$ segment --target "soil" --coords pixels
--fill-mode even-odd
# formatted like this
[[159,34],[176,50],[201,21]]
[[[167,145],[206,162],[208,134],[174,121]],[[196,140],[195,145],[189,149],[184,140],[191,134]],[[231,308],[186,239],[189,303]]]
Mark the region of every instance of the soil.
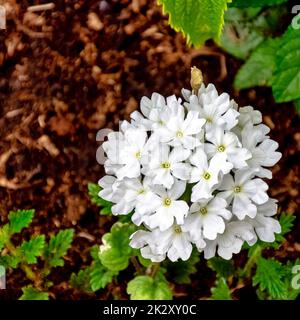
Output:
[[[24,208],[36,208],[36,215],[31,227],[22,233],[23,239],[32,234],[44,233],[48,237],[61,229],[73,227],[76,233],[74,242],[65,259],[65,266],[54,270],[50,278],[53,283],[49,295],[54,299],[108,299],[117,294],[121,299],[128,299],[125,282],[133,275],[130,269],[121,273],[121,280],[94,294],[86,294],[71,288],[68,283],[71,273],[76,272],[90,264],[89,247],[101,243],[101,236],[108,231],[113,222],[112,218],[99,215],[99,209],[91,203],[87,194],[87,182],[96,182],[103,174],[103,169],[96,161],[96,151],[100,143],[96,141],[96,132],[102,128],[118,128],[119,119],[128,119],[129,114],[138,107],[141,96],[149,96],[155,91],[164,95],[179,94],[182,87],[189,88],[190,68],[194,64],[203,71],[205,83],[213,82],[220,92],[226,91],[241,105],[252,105],[263,113],[264,122],[272,129],[270,136],[279,143],[283,157],[273,170],[274,179],[270,181],[270,195],[278,199],[280,210],[296,215],[295,227],[280,250],[269,254],[274,254],[284,261],[300,255],[300,214],[299,210],[300,170],[300,121],[291,104],[275,104],[269,88],[258,88],[236,92],[232,85],[234,76],[242,62],[225,53],[212,42],[198,50],[188,47],[182,35],[172,30],[155,1],[137,0],[86,1],[57,0],[53,9],[30,13],[26,7],[48,1],[0,1],[0,5],[6,3],[7,17],[7,29],[0,32],[0,225],[6,223],[9,210]],[[203,263],[199,263],[197,273],[193,275],[192,285],[174,286],[175,297],[182,299],[201,299],[208,296],[215,276]],[[22,270],[16,269],[7,274],[7,290],[0,290],[0,298],[17,299],[21,293],[20,288],[29,283]],[[237,288],[234,294],[236,298],[247,299],[255,297],[250,285],[246,284],[244,288]]]

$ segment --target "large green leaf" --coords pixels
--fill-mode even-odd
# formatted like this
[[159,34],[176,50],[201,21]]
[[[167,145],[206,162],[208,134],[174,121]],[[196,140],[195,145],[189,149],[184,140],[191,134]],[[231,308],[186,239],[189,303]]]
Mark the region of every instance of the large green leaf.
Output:
[[123,223],[117,222],[112,227],[110,233],[105,234],[102,238],[103,243],[100,247],[99,257],[101,262],[106,268],[115,272],[126,269],[129,263],[129,259],[133,251],[133,250],[129,245],[129,239],[130,235],[134,232],[135,228],[132,224]]
[[108,284],[113,281],[112,280],[115,274],[115,272],[108,270],[102,265],[100,261],[94,263],[91,269],[90,278],[90,282],[91,288],[94,292],[100,289],[105,288],[107,284]]
[[28,227],[29,225],[32,221],[35,211],[36,210],[19,210],[15,211],[12,211],[10,212],[8,217],[9,221],[10,231],[11,234],[18,233],[24,228]]
[[214,300],[232,300],[230,290],[225,279],[226,278],[220,277],[216,280],[216,286],[211,289],[212,294],[211,298]]
[[236,76],[234,83],[235,88],[239,90],[256,86],[269,86],[271,83],[272,76],[275,65],[275,60],[276,52],[278,48],[280,41],[279,39],[268,39],[258,46],[243,66],[239,70]]
[[276,64],[272,81],[272,85],[274,97],[277,102],[285,102],[295,100],[300,98],[300,30],[296,30],[291,27],[290,26],[282,37],[281,42],[276,55]]
[[188,43],[197,46],[201,46],[207,39],[213,39],[218,42],[219,42],[224,22],[224,13],[227,8],[227,3],[231,2],[231,0],[158,0],[158,3],[163,5],[163,12],[169,14],[169,21],[171,26],[177,31],[181,31],[186,36]]
[[43,235],[39,235],[34,237],[28,241],[25,241],[21,244],[20,249],[24,260],[29,264],[33,264],[37,262],[37,257],[41,256],[42,253],[45,245],[45,236]]
[[167,282],[161,277],[157,277],[153,278],[149,276],[138,276],[131,280],[128,284],[127,288],[127,292],[130,296],[131,300],[172,300],[172,292]]

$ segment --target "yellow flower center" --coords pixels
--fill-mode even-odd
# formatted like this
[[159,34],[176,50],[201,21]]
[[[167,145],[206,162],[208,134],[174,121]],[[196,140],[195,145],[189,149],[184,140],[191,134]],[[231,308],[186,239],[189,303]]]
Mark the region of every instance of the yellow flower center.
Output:
[[220,152],[224,152],[225,150],[225,146],[224,145],[220,145],[218,148],[219,153]]
[[203,177],[205,180],[209,180],[211,178],[211,174],[209,172],[205,172],[203,175]]
[[183,132],[181,131],[177,131],[176,136],[178,138],[182,138],[183,136]]
[[172,201],[170,198],[165,198],[164,201],[164,205],[166,206],[170,206]]
[[141,158],[141,152],[139,151],[135,153],[135,157],[138,159]]
[[201,207],[203,208],[200,208],[199,212],[203,215],[207,214],[207,212],[208,212],[206,207]]
[[234,193],[240,193],[242,189],[241,188],[240,186],[235,186],[234,189]]
[[175,225],[174,228],[175,233],[180,234],[182,231],[181,227],[179,225]]
[[171,165],[169,162],[163,162],[161,165],[161,167],[165,169],[169,169]]

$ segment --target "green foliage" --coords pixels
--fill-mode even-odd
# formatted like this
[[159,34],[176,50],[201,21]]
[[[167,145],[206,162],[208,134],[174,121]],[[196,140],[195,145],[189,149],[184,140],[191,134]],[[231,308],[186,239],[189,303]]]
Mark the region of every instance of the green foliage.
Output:
[[93,183],[89,183],[88,186],[88,192],[92,203],[93,203],[102,208],[100,212],[100,214],[105,215],[110,215],[111,213],[111,211],[112,203],[103,199],[98,195],[101,190],[101,187],[98,185]]
[[292,228],[294,224],[294,220],[296,219],[296,216],[290,214],[284,213],[283,213],[280,215],[279,222],[281,226],[281,233],[276,235],[275,239],[276,243],[281,243],[285,240],[284,236],[291,231]]
[[295,100],[300,98],[300,30],[293,29],[292,27],[289,27],[282,37],[279,47],[276,54],[276,64],[273,77],[272,84],[273,93],[276,101],[279,102],[285,102]]
[[73,239],[74,234],[74,230],[72,229],[65,229],[67,230],[62,230],[58,232],[59,233],[51,237],[49,243],[46,247],[45,250],[45,259],[51,268],[52,267],[62,266],[64,265],[64,261],[62,258],[70,247]]
[[226,260],[219,257],[215,257],[209,260],[208,261],[208,266],[217,273],[218,276],[225,278],[225,279],[234,274],[234,268],[232,260]]
[[197,46],[201,46],[207,39],[213,39],[218,42],[219,42],[224,22],[224,13],[227,8],[227,3],[231,2],[231,0],[197,0],[193,1],[187,0],[158,0],[158,3],[163,5],[163,12],[169,14],[169,24],[177,31],[181,31],[186,37],[188,43]]
[[274,259],[267,259],[260,257],[257,261],[257,268],[255,276],[253,278],[253,285],[259,285],[260,291],[267,291],[271,298],[276,299],[282,299],[286,298],[286,287],[283,279],[286,273],[285,269],[282,264]]
[[34,236],[31,240],[23,242],[20,247],[21,252],[24,258],[24,261],[28,263],[29,264],[33,264],[37,263],[37,257],[41,256],[45,246],[45,236],[43,235]]
[[233,2],[229,6],[242,8],[255,7],[260,7],[276,5],[284,3],[288,1],[289,0],[233,0]]
[[300,117],[300,99],[299,99],[295,101],[294,100],[294,105],[297,113]]
[[49,298],[48,293],[44,292],[41,292],[31,286],[27,286],[29,287],[22,288],[23,293],[20,299],[21,300],[49,300]]
[[167,268],[169,279],[171,279],[175,282],[179,284],[190,284],[191,282],[190,276],[197,271],[196,266],[196,265],[200,260],[199,254],[197,250],[193,250],[191,257],[186,261],[180,260],[177,262],[172,263],[174,262],[167,261],[164,266]]
[[110,233],[106,233],[102,238],[103,243],[100,247],[100,251],[99,255],[101,263],[108,269],[117,272],[126,269],[129,263],[130,257],[134,250],[129,246],[129,238],[131,234],[135,231],[134,225],[130,224],[124,224],[120,222],[116,222],[112,227]]
[[153,278],[149,276],[145,275],[135,277],[134,279],[129,282],[127,288],[127,292],[130,296],[131,300],[172,300],[172,292],[167,281],[166,280],[163,275],[160,274]]
[[90,284],[93,291],[97,291],[98,290],[107,287],[105,286],[111,282],[112,282],[113,278],[116,274],[117,273],[110,270],[107,270],[101,263],[100,261],[96,261],[91,270],[90,277]]
[[12,234],[21,232],[23,228],[27,228],[32,221],[35,211],[33,210],[18,210],[16,211],[10,211],[9,216],[8,214],[9,224],[9,233]]
[[78,274],[72,273],[70,280],[70,284],[73,288],[86,292],[92,292],[90,284],[90,277],[91,267],[86,267],[88,268],[83,269],[78,272]]
[[1,229],[0,227],[0,250],[2,250],[5,245],[9,240],[10,239],[9,230],[9,225],[8,224],[4,225]]
[[230,290],[225,279],[226,278],[220,277],[216,280],[216,286],[211,289],[211,293],[212,293],[211,299],[216,300],[232,300]]
[[239,89],[243,89],[255,86],[262,86],[271,84],[272,75],[275,65],[275,56],[278,46],[280,42],[278,39],[269,39],[260,44],[256,49],[251,55],[244,65],[240,68],[235,78],[234,84],[235,88]]

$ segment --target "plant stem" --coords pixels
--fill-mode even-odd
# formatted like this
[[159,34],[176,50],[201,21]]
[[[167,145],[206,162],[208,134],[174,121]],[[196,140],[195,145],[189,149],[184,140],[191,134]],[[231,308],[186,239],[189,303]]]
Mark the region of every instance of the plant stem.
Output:
[[243,275],[247,277],[250,277],[251,271],[253,267],[256,263],[256,262],[261,255],[262,249],[258,244],[257,246],[254,250],[252,254],[249,258],[242,272]]
[[150,275],[153,279],[156,275],[160,267],[160,263],[156,263],[152,264]]
[[132,256],[131,259],[131,261],[133,265],[134,266],[137,273],[139,274],[143,274],[143,269],[139,263],[136,257],[134,256]]

